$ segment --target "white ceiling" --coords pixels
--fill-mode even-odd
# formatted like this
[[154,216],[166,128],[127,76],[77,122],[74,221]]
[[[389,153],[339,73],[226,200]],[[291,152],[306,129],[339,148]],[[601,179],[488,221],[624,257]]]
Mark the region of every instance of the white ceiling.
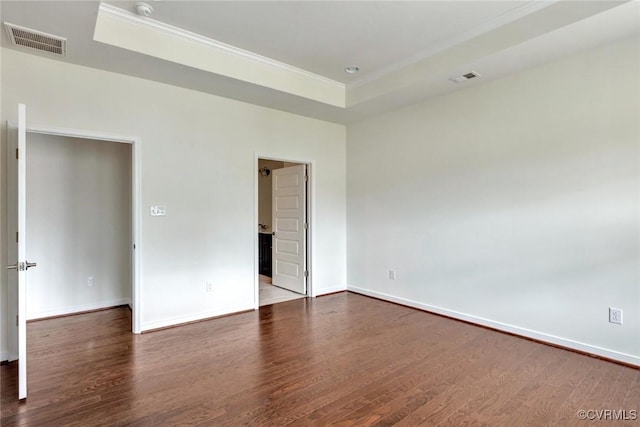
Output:
[[[343,88],[346,108],[325,103],[318,99],[228,74],[211,72],[178,59],[159,58],[130,49],[94,41],[94,33],[100,3],[95,1],[1,1],[1,17],[4,21],[68,38],[66,57],[59,60],[154,80],[335,122],[346,123],[388,110],[401,107],[441,93],[479,84],[515,71],[622,38],[640,34],[640,4],[609,1],[562,2],[510,1],[195,1],[164,0],[148,2],[154,7],[153,20],[168,24],[344,84]],[[458,85],[447,78],[475,69],[483,77]],[[133,13],[135,1],[113,2],[111,5]],[[358,65],[362,71],[355,75],[345,74],[344,67],[348,65]],[[3,30],[2,46],[30,52],[26,49],[11,46]]]
[[[312,72],[347,84],[370,73],[375,73],[491,20],[505,13],[520,8],[526,1],[347,1],[320,2],[316,1],[289,2],[271,1],[266,2],[246,1],[221,2],[149,1],[154,8],[153,19],[197,33],[205,36]],[[135,1],[106,3],[134,12]],[[346,74],[343,69],[349,65],[358,65],[362,70],[357,76]]]

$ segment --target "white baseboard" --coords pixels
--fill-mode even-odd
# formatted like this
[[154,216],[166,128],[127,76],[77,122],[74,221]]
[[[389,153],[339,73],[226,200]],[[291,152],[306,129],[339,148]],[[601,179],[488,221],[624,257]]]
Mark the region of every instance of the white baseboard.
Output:
[[182,316],[178,316],[170,318],[147,322],[142,321],[141,331],[143,332],[163,328],[177,326],[196,321],[204,320],[216,317],[230,315],[247,311],[254,311],[253,303],[251,306],[237,308],[230,311],[226,311],[222,312],[218,311],[211,311],[203,312]]
[[16,360],[18,359],[17,355],[14,355],[4,351],[0,353],[0,362],[8,361],[9,362]]
[[333,293],[338,292],[344,291],[348,290],[346,285],[341,285],[343,286],[337,286],[325,288],[318,289],[316,292],[314,292],[312,296],[315,297]]
[[640,367],[640,357],[603,348],[548,334],[519,327],[447,309],[367,289],[348,285],[346,290],[356,293],[368,296],[433,313],[439,314],[456,319],[506,332],[583,352],[633,365]]
[[71,306],[63,307],[50,310],[46,310],[28,314],[27,320],[34,320],[48,317],[65,315],[87,311],[96,310],[112,307],[123,305],[131,305],[130,299],[119,299],[113,300],[103,301],[96,303]]

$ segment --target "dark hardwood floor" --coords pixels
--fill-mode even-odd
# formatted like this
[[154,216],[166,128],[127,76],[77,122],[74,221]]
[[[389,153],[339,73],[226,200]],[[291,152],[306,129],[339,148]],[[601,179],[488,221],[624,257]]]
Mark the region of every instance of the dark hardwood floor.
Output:
[[[16,400],[16,363],[1,367],[1,425],[58,426],[128,425],[151,426],[195,425],[213,426],[260,425],[391,425],[586,426],[593,422],[579,420],[577,410],[626,410],[627,419],[640,409],[640,370],[630,368],[411,309],[347,292],[319,298],[289,301],[250,312],[137,336],[130,334],[130,312],[123,308],[29,323],[29,398],[20,405]],[[640,421],[622,420],[614,425],[638,425]]]

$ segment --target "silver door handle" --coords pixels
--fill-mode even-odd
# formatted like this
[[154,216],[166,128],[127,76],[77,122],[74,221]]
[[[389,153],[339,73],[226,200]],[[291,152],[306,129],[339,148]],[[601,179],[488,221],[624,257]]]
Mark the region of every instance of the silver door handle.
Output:
[[24,271],[26,270],[25,263],[23,262],[18,262],[15,264],[7,266],[7,269],[14,269],[18,271]]
[[32,267],[36,267],[37,265],[38,264],[34,262],[30,262],[26,261],[28,262],[19,262],[15,264],[11,265],[9,265],[5,268],[10,269],[14,269],[18,271],[25,271],[30,268]]

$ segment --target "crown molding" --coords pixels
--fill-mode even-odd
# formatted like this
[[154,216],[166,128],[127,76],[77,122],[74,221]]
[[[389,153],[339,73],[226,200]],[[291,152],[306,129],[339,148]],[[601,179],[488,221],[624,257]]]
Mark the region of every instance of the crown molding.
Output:
[[279,61],[236,47],[184,29],[149,18],[140,16],[126,10],[107,4],[100,2],[99,13],[132,24],[190,42],[199,44],[210,49],[219,51],[253,61],[291,73],[345,90],[347,86],[343,83]]
[[560,0],[529,0],[524,4],[513,8],[474,27],[467,31],[432,45],[427,49],[420,52],[394,64],[374,72],[368,74],[357,80],[351,82],[347,85],[347,89],[356,88],[370,83],[385,76],[417,63],[460,44],[535,12],[550,6]]

